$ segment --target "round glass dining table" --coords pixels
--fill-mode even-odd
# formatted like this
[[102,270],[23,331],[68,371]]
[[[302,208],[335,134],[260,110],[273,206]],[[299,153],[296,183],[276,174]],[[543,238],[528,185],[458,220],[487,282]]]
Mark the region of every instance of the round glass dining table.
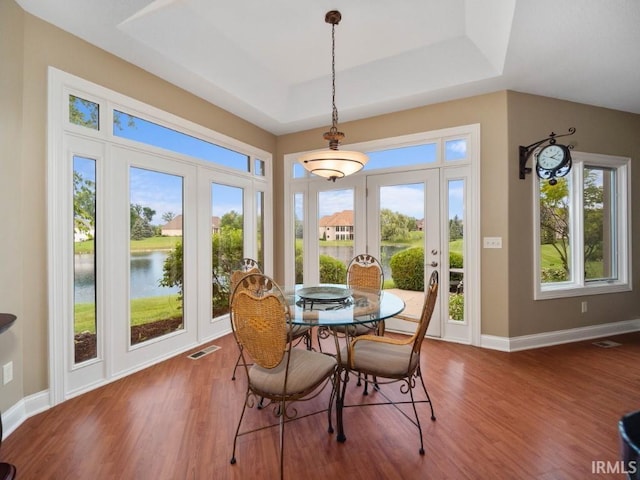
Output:
[[315,286],[297,285],[284,291],[289,303],[293,324],[311,326],[345,326],[380,321],[394,316],[402,312],[405,307],[404,301],[395,294],[382,290],[372,290],[333,284],[320,284]]
[[[380,321],[394,316],[402,312],[405,307],[404,301],[395,294],[382,290],[371,290],[332,284],[321,284],[314,286],[297,285],[284,291],[289,304],[293,324],[319,328],[333,333],[339,365],[342,365],[337,335],[332,327],[344,326],[343,333],[349,342],[349,326]],[[339,387],[336,397],[337,440],[343,443],[346,439],[343,423],[343,396],[349,377],[348,369],[343,366],[338,371],[340,382],[345,386]]]

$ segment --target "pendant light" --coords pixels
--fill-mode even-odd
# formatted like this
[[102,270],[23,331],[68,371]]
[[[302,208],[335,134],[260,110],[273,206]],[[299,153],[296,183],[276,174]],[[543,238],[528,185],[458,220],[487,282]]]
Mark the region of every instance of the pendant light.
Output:
[[335,26],[341,21],[341,15],[339,11],[334,10],[328,12],[325,16],[325,22],[332,25],[332,125],[329,131],[324,133],[323,138],[329,142],[329,149],[305,154],[301,156],[298,160],[306,170],[313,174],[323,177],[335,182],[336,178],[342,178],[357,172],[362,169],[368,160],[368,156],[362,152],[338,150],[338,146],[345,136],[337,127],[338,121],[338,113],[335,102]]

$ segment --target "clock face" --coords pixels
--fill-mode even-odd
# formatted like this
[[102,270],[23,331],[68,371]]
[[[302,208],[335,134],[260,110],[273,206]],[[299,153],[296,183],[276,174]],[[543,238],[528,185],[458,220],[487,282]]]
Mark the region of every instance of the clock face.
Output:
[[561,167],[566,162],[567,158],[566,152],[561,146],[553,144],[554,145],[549,145],[541,149],[538,155],[537,160],[538,166],[542,169],[552,171]]

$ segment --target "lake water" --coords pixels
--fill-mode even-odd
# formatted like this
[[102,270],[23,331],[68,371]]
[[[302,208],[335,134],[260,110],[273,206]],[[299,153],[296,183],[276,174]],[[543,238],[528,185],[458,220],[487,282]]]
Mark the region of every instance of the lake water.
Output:
[[[163,275],[163,264],[169,253],[165,251],[153,251],[151,252],[140,252],[132,253],[130,266],[131,276],[131,298],[142,298],[174,294],[178,292],[178,287],[159,287],[159,282]],[[94,276],[94,255],[84,254],[78,254],[74,256],[75,279],[75,303],[91,303],[95,301]],[[354,255],[352,246],[324,246],[319,248],[321,254],[329,255],[342,261],[347,265]],[[392,255],[406,248],[402,246],[383,246],[381,255],[379,259],[382,263],[385,279],[391,279],[391,271],[389,265],[389,261]]]
[[[163,264],[169,253],[165,251],[154,251],[150,252],[136,252],[131,254],[130,270],[131,274],[131,298],[141,298],[174,294],[178,292],[178,287],[160,287],[159,282],[163,275]],[[74,290],[75,303],[91,303],[95,301],[94,280],[95,276],[93,255],[84,254],[74,256],[75,279]]]

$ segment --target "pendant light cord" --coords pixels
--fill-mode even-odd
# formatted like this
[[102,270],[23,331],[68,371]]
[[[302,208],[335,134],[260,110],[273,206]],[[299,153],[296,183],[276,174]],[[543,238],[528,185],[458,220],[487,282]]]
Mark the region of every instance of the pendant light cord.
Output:
[[338,111],[336,106],[335,95],[336,90],[335,83],[336,85],[335,60],[335,22],[332,25],[332,122],[331,133],[337,133],[338,115]]

